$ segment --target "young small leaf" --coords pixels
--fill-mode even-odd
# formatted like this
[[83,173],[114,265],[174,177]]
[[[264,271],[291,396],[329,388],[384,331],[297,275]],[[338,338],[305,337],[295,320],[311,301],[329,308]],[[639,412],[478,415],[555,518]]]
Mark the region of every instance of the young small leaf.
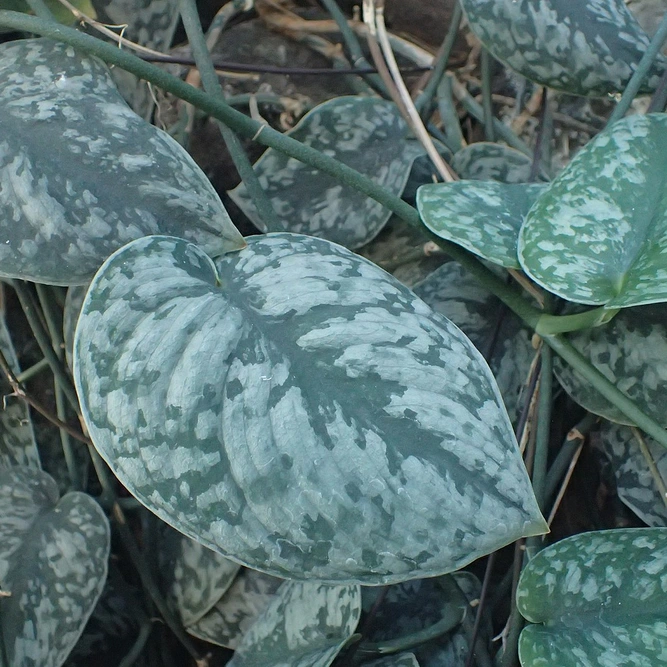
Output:
[[181,236],[198,244],[214,257],[245,245],[210,183],[186,152],[170,136],[144,121],[130,110],[117,91],[103,62],[80,54],[67,45],[45,39],[17,40],[0,45],[0,276],[61,285],[81,284],[87,281],[112,252],[132,239],[161,232]]
[[535,201],[547,186],[543,184],[507,184],[490,181],[469,181],[462,180],[451,183],[440,183],[421,186],[417,193],[417,206],[422,220],[426,227],[441,238],[450,241],[495,264],[508,268],[521,269],[517,255],[517,242],[519,231],[525,216]]
[[347,583],[381,583],[434,575],[457,569],[523,534],[538,534],[545,529],[495,382],[483,358],[460,331],[385,272],[343,248],[321,239],[289,233],[249,238],[247,249],[213,262],[196,246],[172,237],[149,237],[133,242],[109,258],[91,283],[75,332],[74,374],[85,420],[96,447],[126,487],[151,510],[180,531],[239,562],[277,576]]
[[456,152],[451,161],[451,167],[462,180],[475,180],[486,181],[491,180],[509,184],[527,183],[531,180],[532,164],[532,158],[515,149],[501,144],[487,142],[477,142],[469,145]]
[[530,623],[520,634],[519,655],[523,667],[543,667],[550,664],[565,667],[598,667],[602,665],[632,665],[636,667],[653,667],[663,663],[667,650],[665,619],[667,615],[667,581],[664,575],[667,568],[667,529],[660,528],[618,529],[580,534],[563,540],[541,551],[528,563],[520,578],[517,593],[517,608]]
[[59,500],[56,482],[47,474],[34,468],[15,467],[0,470],[0,583],[3,591],[0,597],[0,639],[10,667],[59,667],[76,643],[102,591],[106,577],[110,535],[108,522],[98,503],[87,494],[76,492],[68,493]]
[[319,583],[286,581],[282,584],[271,603],[250,628],[228,665],[232,667],[328,667],[345,644],[355,631],[361,612],[361,595],[359,585],[333,586]]
[[[269,197],[279,218],[268,230],[260,221],[243,183],[228,194],[261,231],[290,231],[321,237],[353,249],[360,247],[375,237],[383,227],[391,214],[387,208],[330,176],[276,150],[268,149],[253,166],[259,180]],[[407,126],[393,103],[378,98],[338,97],[321,104],[304,116],[288,135],[337,159],[371,178],[396,196],[402,193],[408,179],[412,163],[425,150],[413,139],[409,139]]]
[[[596,96],[622,92],[637,66],[649,43],[649,38],[626,7],[624,0],[577,2],[567,0],[462,0],[462,5],[472,30],[493,56],[524,76],[542,85],[575,95]],[[642,92],[652,92],[665,68],[665,58],[659,56],[650,71],[650,75],[642,88]]]
[[548,290],[569,301],[615,308],[667,301],[667,200],[664,196],[664,174],[667,169],[667,116],[663,114],[632,115],[617,122],[586,145],[537,200],[527,215],[519,236],[519,260],[529,276]]

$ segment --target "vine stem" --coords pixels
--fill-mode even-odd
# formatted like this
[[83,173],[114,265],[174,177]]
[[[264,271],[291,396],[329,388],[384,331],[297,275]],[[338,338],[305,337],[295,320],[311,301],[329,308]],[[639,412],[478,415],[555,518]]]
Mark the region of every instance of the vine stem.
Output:
[[[68,44],[112,64],[122,68],[194,105],[226,124],[235,131],[322,171],[380,203],[413,227],[424,230],[417,210],[370,179],[344,164],[235,110],[224,101],[195,88],[155,66],[112,45],[73,29],[18,12],[0,10],[0,25],[19,31],[36,33]],[[545,342],[571,366],[638,426],[667,449],[667,432],[653,419],[644,413],[573,347],[568,341],[557,335],[543,337]],[[507,285],[480,262],[460,247],[445,241],[429,233],[430,238],[454,259],[458,261],[529,326],[534,330],[542,313],[528,304],[517,290]]]

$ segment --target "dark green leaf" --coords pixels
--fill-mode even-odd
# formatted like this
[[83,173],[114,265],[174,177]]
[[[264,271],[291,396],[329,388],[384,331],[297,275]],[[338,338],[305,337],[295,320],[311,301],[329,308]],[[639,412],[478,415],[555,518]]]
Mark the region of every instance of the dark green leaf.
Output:
[[667,500],[659,486],[659,482],[664,487],[667,483],[667,450],[645,434],[639,434],[644,439],[648,453],[655,465],[655,470],[659,478],[657,482],[642,451],[637,437],[631,428],[605,421],[601,426],[599,440],[601,448],[609,460],[616,479],[616,489],[620,500],[650,527],[663,527],[667,525]]
[[105,515],[97,503],[87,494],[76,492],[68,493],[59,500],[56,483],[48,474],[32,468],[14,467],[10,469],[0,469],[0,578],[3,594],[0,598],[0,636],[10,667],[59,667],[76,643],[102,591],[106,576],[109,551],[109,526]]
[[[665,410],[667,399],[667,304],[624,309],[607,325],[577,332],[571,336],[571,342],[601,373],[634,401],[642,410],[667,427],[667,414]],[[615,422],[629,424],[628,418],[616,407],[605,399],[585,380],[581,379],[573,368],[556,357],[553,367],[558,381],[573,399],[588,410]]]
[[520,151],[504,145],[488,142],[476,142],[458,151],[454,156],[451,162],[451,166],[461,179],[486,181],[491,180],[509,184],[525,183],[531,180],[532,159]]
[[[524,76],[540,84],[576,95],[599,96],[623,91],[648,45],[649,38],[626,7],[624,0],[610,0],[573,3],[569,0],[463,0],[462,5],[472,30],[494,57]],[[646,93],[652,91],[665,67],[665,59],[659,56],[641,90]]]
[[361,613],[361,595],[359,585],[332,586],[315,582],[299,582],[287,581],[281,585],[272,601],[247,632],[230,662],[228,667],[328,667],[355,631]]
[[525,216],[535,201],[547,186],[542,184],[508,184],[490,181],[467,181],[461,180],[451,183],[438,183],[420,187],[417,194],[417,207],[424,225],[439,237],[457,244],[492,263],[508,268],[521,269],[517,255],[517,242],[519,231]]
[[517,606],[522,615],[531,623],[522,632],[519,644],[519,655],[523,667],[596,667],[611,665],[626,665],[636,667],[652,667],[664,663],[667,647],[665,621],[667,611],[667,529],[648,528],[644,529],[619,529],[581,534],[561,541],[537,554],[522,572],[517,592]]
[[[268,149],[257,162],[254,168],[261,184],[270,198],[278,218],[269,231],[285,230],[321,237],[353,249],[360,247],[375,237],[384,226],[391,214],[388,209],[354,189],[315,169],[274,149]],[[337,159],[369,177],[396,196],[402,193],[415,158],[425,152],[417,142],[407,138],[408,128],[393,103],[377,98],[339,97],[321,104],[304,116],[288,135]],[[268,231],[258,218],[244,184],[228,193],[251,220],[263,231]]]
[[162,232],[181,236],[198,244],[214,256],[243,247],[243,239],[234,227],[211,184],[185,151],[168,135],[136,116],[120,97],[103,62],[79,54],[69,46],[44,39],[16,41],[0,45],[0,276],[64,285],[85,283],[113,251],[134,238]]
[[449,572],[521,536],[545,530],[496,384],[480,354],[459,330],[383,271],[341,247],[317,238],[288,234],[251,237],[247,249],[213,263],[200,249],[177,238],[151,237],[133,242],[110,258],[96,276],[86,297],[75,335],[74,374],[87,426],[97,448],[126,487],[155,513],[182,532],[240,562],[275,575],[352,583],[389,582]]
[[235,650],[240,644],[247,631],[259,616],[269,605],[283,580],[244,567],[226,592],[209,612],[196,622],[187,627],[188,633],[209,642]]
[[520,233],[519,258],[524,269],[535,281],[550,291],[569,301],[615,308],[667,301],[667,199],[664,195],[664,174],[667,170],[667,116],[663,114],[632,115],[616,123],[585,146],[538,199],[528,214]]

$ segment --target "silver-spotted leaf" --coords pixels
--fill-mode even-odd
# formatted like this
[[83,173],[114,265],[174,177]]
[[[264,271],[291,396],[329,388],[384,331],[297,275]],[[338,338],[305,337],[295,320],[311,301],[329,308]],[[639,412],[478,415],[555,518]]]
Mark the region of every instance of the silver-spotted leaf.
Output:
[[517,245],[518,235],[525,216],[535,201],[547,186],[543,184],[508,184],[491,181],[460,180],[455,182],[424,185],[417,191],[417,205],[423,224],[439,237],[452,242],[493,263],[508,268],[521,269],[517,255]]
[[506,309],[497,297],[479,285],[478,281],[457,263],[449,262],[436,270],[412,289],[432,308],[449,319],[465,333],[488,361],[497,383],[507,410],[512,420],[519,416],[520,406],[520,396],[536,353],[532,345],[532,330],[522,324],[518,318]]
[[168,599],[176,609],[185,628],[195,623],[207,614],[221,598],[232,584],[241,566],[162,523],[159,535],[160,539],[158,554],[161,578]]
[[500,144],[488,142],[477,142],[467,146],[456,152],[451,161],[451,167],[462,180],[479,180],[484,181],[491,180],[509,184],[525,183],[531,180],[532,173],[532,158],[516,149]]
[[76,492],[69,493],[59,499],[56,482],[47,474],[34,468],[15,467],[0,470],[0,630],[0,638],[9,667],[58,667],[63,663],[79,637],[102,591],[106,577],[110,538],[108,521],[98,503],[87,494]]
[[[667,428],[667,414],[665,410],[667,399],[667,304],[654,305],[623,309],[606,325],[573,333],[570,338],[571,343],[608,379],[635,402],[642,410]],[[570,396],[589,411],[621,424],[630,424],[629,420],[619,409],[604,398],[570,366],[557,357],[554,361],[554,369],[557,379]]]
[[615,477],[617,494],[622,502],[650,527],[667,527],[667,506],[659,485],[667,486],[667,450],[650,437],[642,433],[648,453],[654,464],[659,479],[656,480],[635,434],[631,428],[605,421],[600,428],[599,439],[599,446],[609,461]]
[[[99,21],[106,24],[127,26],[122,32],[125,38],[146,47],[162,52],[168,52],[179,19],[178,0],[89,0],[95,9]],[[148,84],[125,70],[115,66],[110,72],[120,93],[134,111],[144,119],[150,120],[150,114],[154,106],[154,93],[150,89]]]
[[302,582],[286,581],[280,587],[269,605],[249,629],[228,665],[232,667],[328,667],[356,629],[361,614],[361,594],[359,585],[333,586],[316,582]]
[[529,212],[520,233],[518,258],[528,275],[548,290],[567,300],[587,304],[604,304],[610,308],[654,303],[667,300],[667,200],[664,196],[663,174],[667,167],[667,114],[633,115],[617,122],[586,145],[540,197]]
[[[649,43],[649,39],[626,6],[624,0],[593,0],[586,2],[574,2],[565,0],[462,0],[462,5],[472,30],[493,56],[524,76],[540,84],[575,95],[596,96],[622,92],[637,66]],[[641,91],[651,93],[665,68],[665,59],[659,56],[654,63]]]
[[275,595],[283,580],[248,568],[243,568],[234,580],[230,587],[209,612],[196,622],[186,627],[189,634],[214,644],[236,650],[248,630],[267,607]]
[[117,91],[106,66],[97,59],[81,55],[67,45],[43,39],[13,41],[0,46],[0,276],[61,285],[84,284],[112,252],[134,238],[164,232],[198,243],[214,257],[243,246],[243,239],[235,229],[210,182],[184,150],[170,136],[144,121],[130,110]]
[[366,667],[421,667],[414,653],[401,653],[399,654],[392,655],[365,663]]
[[213,262],[196,246],[172,237],[149,237],[130,243],[111,257],[93,279],[75,332],[74,375],[87,427],[98,450],[128,489],[149,508],[180,531],[239,562],[277,576],[347,583],[383,583],[452,571],[524,534],[537,534],[545,530],[498,389],[481,355],[458,329],[385,272],[343,248],[322,239],[284,233],[250,238],[246,249]]
[[[0,394],[2,398],[0,405],[0,467],[21,466],[41,467],[39,454],[35,440],[30,412],[27,404],[22,398],[12,395],[13,391],[2,372],[0,376]],[[0,308],[0,349],[15,374],[20,372],[19,364],[5,319],[4,308]]]
[[[322,237],[353,249],[359,248],[377,235],[392,213],[380,204],[330,176],[276,150],[268,149],[254,165],[260,183],[269,196],[278,219],[267,228],[258,217],[243,183],[229,193],[231,197],[250,219],[263,231],[283,230]],[[305,115],[288,135],[354,168],[397,196],[401,194],[408,179],[412,162],[425,151],[415,140],[409,139],[407,126],[393,103],[378,98],[340,97],[322,103]]]
[[664,627],[667,613],[667,529],[659,528],[619,529],[580,534],[561,541],[541,551],[528,563],[521,576],[517,592],[517,606],[522,615],[531,623],[522,632],[519,643],[519,656],[523,667],[599,667],[603,665],[631,665],[635,667],[654,667],[665,662],[667,651],[667,634]]

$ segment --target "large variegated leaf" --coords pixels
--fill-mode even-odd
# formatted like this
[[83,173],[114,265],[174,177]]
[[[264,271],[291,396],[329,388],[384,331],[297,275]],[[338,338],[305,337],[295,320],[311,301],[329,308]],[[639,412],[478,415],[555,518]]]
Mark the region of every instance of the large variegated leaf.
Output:
[[602,665],[631,665],[635,667],[654,667],[665,662],[667,651],[667,635],[664,628],[667,608],[667,529],[659,528],[621,529],[580,534],[557,543],[541,551],[528,563],[521,576],[517,592],[517,606],[522,615],[531,623],[522,632],[519,643],[519,656],[523,667],[598,667]]
[[456,152],[452,159],[451,166],[461,179],[486,181],[491,180],[509,184],[525,183],[531,180],[532,164],[532,158],[513,148],[500,144],[488,142],[477,142],[467,146]]
[[278,576],[344,582],[380,583],[432,575],[455,569],[523,535],[545,530],[498,389],[482,357],[460,331],[385,272],[343,248],[321,239],[290,234],[251,237],[245,250],[213,263],[199,248],[173,237],[151,237],[135,241],[113,255],[93,279],[75,332],[74,375],[89,433],[101,454],[132,494],[174,527],[235,560]]
[[230,587],[240,569],[239,565],[162,523],[158,555],[160,563],[160,574],[168,599],[176,609],[184,626],[187,627],[197,622],[210,611]]
[[[360,247],[375,237],[387,222],[391,212],[380,204],[330,176],[276,150],[269,148],[253,166],[261,184],[269,196],[278,219],[267,227],[259,219],[243,183],[228,194],[262,231],[286,230],[325,238],[352,249]],[[371,178],[390,192],[400,196],[407,181],[414,159],[425,152],[416,141],[408,138],[407,126],[393,103],[377,98],[339,97],[321,104],[304,116],[288,135],[337,159]]]
[[[179,19],[178,0],[90,0],[96,11],[99,21],[107,24],[127,26],[122,35],[128,39],[143,46],[162,52],[168,51]],[[134,75],[117,67],[110,72],[122,96],[136,113],[148,120],[154,105],[154,96],[147,83],[139,79]]]
[[478,282],[457,263],[449,262],[432,273],[413,288],[416,294],[435,310],[449,319],[461,329],[488,360],[510,417],[514,420],[518,415],[520,404],[520,395],[527,378],[535,353],[532,343],[532,330],[522,324],[518,318],[506,309],[495,296],[480,286]]
[[503,267],[520,269],[517,255],[517,245],[518,235],[525,216],[537,198],[548,187],[543,184],[508,184],[490,181],[460,180],[452,183],[440,183],[421,186],[417,193],[417,205],[423,224],[439,237],[457,244],[479,256]]
[[610,462],[616,481],[616,489],[620,500],[650,527],[667,527],[667,499],[660,488],[667,486],[667,450],[650,437],[643,434],[639,435],[644,439],[648,455],[655,466],[653,475],[648,460],[642,450],[637,437],[631,428],[605,421],[601,426],[599,436],[600,447]]
[[315,582],[300,582],[286,581],[278,590],[274,599],[250,628],[229,663],[229,667],[328,667],[355,631],[361,612],[361,594],[359,585],[333,586]]
[[[603,326],[577,332],[571,335],[571,342],[601,373],[634,401],[642,410],[667,428],[667,413],[665,409],[667,398],[667,304],[624,309],[610,322]],[[556,356],[554,363],[554,368],[557,379],[570,396],[589,411],[615,422],[629,424],[628,418],[619,409],[604,398],[585,380],[581,379],[573,368]]]
[[129,109],[117,91],[103,62],[81,55],[65,44],[43,39],[14,41],[0,46],[0,276],[24,278],[38,282],[64,285],[85,283],[113,251],[133,239],[149,234],[168,233],[196,242],[214,256],[243,247],[243,239],[234,227],[209,181],[183,149],[165,133],[143,121]]
[[616,123],[584,147],[538,199],[528,214],[520,233],[519,258],[525,271],[540,285],[567,300],[587,304],[604,304],[610,308],[654,303],[667,300],[667,200],[664,196],[664,174],[667,169],[667,118],[664,114],[633,115]]
[[[0,405],[0,467],[21,466],[29,466],[40,469],[40,459],[34,435],[32,422],[27,403],[20,397],[12,396],[13,392],[3,373],[0,373],[0,394],[2,398]],[[5,320],[4,308],[0,306],[0,350],[16,375],[20,372],[19,364]]]
[[86,494],[77,492],[68,493],[59,500],[56,483],[48,474],[32,468],[14,467],[10,469],[0,469],[0,599],[0,638],[9,667],[60,667],[79,637],[102,591],[106,576],[109,551],[109,526],[105,515],[94,499]]
[[[649,43],[649,38],[626,7],[623,0],[611,0],[580,2],[564,0],[462,0],[462,5],[472,30],[494,57],[524,76],[540,84],[576,95],[599,96],[622,91],[636,68]],[[649,78],[643,86],[644,93],[652,91],[665,67],[665,60],[660,56],[652,67]]]
[[237,576],[230,587],[209,612],[200,619],[187,627],[188,633],[211,643],[235,650],[240,644],[247,631],[267,607],[275,595],[283,580],[248,568],[243,568]]

